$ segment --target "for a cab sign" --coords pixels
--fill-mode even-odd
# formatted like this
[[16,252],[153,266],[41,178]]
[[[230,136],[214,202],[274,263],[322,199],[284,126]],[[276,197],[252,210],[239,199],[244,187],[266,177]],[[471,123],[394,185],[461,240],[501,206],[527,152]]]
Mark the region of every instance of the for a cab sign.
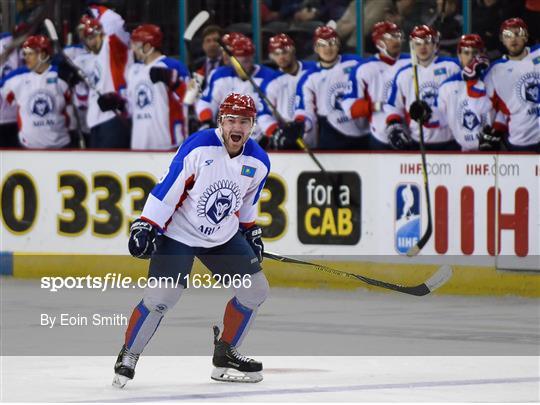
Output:
[[359,242],[361,233],[361,179],[356,172],[304,172],[299,175],[297,184],[298,198],[298,236],[300,241],[305,244],[319,244],[354,245]]

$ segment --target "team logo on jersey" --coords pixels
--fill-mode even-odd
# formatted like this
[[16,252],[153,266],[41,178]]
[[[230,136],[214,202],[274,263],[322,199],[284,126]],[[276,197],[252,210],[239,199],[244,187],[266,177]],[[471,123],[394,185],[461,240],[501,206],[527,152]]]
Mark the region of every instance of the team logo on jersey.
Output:
[[339,110],[342,111],[343,109],[341,103],[343,96],[347,94],[352,93],[352,82],[348,80],[345,82],[339,82],[335,83],[331,86],[328,91],[328,99],[330,102],[331,109]]
[[516,90],[520,99],[524,101],[529,102],[536,104],[540,103],[540,73],[536,72],[530,72],[521,77],[516,86]]
[[434,82],[426,82],[421,85],[419,91],[420,99],[426,102],[430,106],[432,107],[436,105],[436,101],[438,94],[438,85]]
[[406,254],[408,250],[416,244],[419,239],[421,226],[420,211],[420,191],[418,186],[414,183],[405,183],[399,185],[396,190],[395,233],[395,247],[398,253],[402,254]]
[[54,99],[49,93],[43,92],[39,92],[33,96],[30,100],[29,105],[29,109],[33,115],[36,115],[40,117],[44,117],[45,116],[54,110]]
[[220,223],[229,216],[235,213],[240,208],[240,190],[237,184],[228,180],[220,180],[207,188],[203,193],[197,204],[197,213],[199,217],[205,217],[212,224],[216,225]]
[[152,103],[153,97],[153,93],[151,87],[146,84],[142,83],[137,86],[135,91],[136,97],[136,105],[141,109]]
[[474,112],[470,110],[464,110],[463,113],[462,122],[462,126],[470,131],[471,131],[480,124],[480,120]]

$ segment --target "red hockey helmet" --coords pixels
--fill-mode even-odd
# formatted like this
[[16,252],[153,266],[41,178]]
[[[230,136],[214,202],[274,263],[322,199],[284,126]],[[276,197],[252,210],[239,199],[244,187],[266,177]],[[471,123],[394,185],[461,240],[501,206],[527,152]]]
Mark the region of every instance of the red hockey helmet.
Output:
[[13,32],[14,36],[19,36],[30,31],[31,26],[27,23],[23,21],[18,24],[16,24],[13,28]]
[[314,43],[316,43],[320,40],[326,41],[335,40],[339,40],[339,38],[337,32],[332,28],[328,26],[320,26],[315,30],[313,39]]
[[50,57],[53,53],[53,50],[51,42],[46,36],[42,35],[34,35],[27,38],[25,42],[23,43],[22,48],[29,48],[37,52],[46,52]]
[[290,48],[294,48],[295,44],[291,37],[284,33],[281,33],[274,36],[269,39],[268,48],[268,52],[271,53],[275,52],[278,50],[286,50]]
[[149,43],[153,48],[161,49],[163,40],[163,34],[159,26],[151,24],[144,24],[140,25],[132,31],[131,37],[131,41],[136,42],[140,42],[144,44]]
[[485,45],[483,40],[480,35],[476,34],[468,34],[466,35],[462,35],[459,40],[457,48],[457,52],[460,53],[462,48],[471,48],[476,49],[482,53],[485,49]]
[[103,28],[101,24],[98,20],[87,15],[84,15],[80,21],[82,33],[83,37],[91,37],[95,35],[103,33]]
[[373,26],[372,35],[371,33],[373,43],[375,44],[384,38],[384,36],[388,34],[393,36],[402,35],[402,32],[398,26],[394,23],[386,21],[378,22]]
[[243,37],[238,37],[234,39],[232,43],[231,50],[232,54],[236,57],[252,56],[255,52],[255,48],[251,39],[245,36],[241,36]]
[[222,117],[228,115],[245,117],[255,119],[257,111],[256,109],[254,100],[248,95],[236,93],[230,93],[224,100],[221,104],[219,110],[219,117]]
[[410,34],[409,38],[412,40],[421,40],[430,42],[434,44],[439,44],[440,33],[434,28],[427,25],[419,25],[414,27]]
[[500,29],[500,33],[502,36],[505,31],[509,31],[512,28],[518,29],[518,35],[521,36],[528,36],[528,27],[526,23],[520,18],[511,18],[506,20],[501,24]]
[[225,34],[224,34],[221,39],[223,44],[226,46],[230,49],[232,48],[232,44],[234,40],[241,37],[245,37],[246,36],[241,33],[237,32],[233,32]]

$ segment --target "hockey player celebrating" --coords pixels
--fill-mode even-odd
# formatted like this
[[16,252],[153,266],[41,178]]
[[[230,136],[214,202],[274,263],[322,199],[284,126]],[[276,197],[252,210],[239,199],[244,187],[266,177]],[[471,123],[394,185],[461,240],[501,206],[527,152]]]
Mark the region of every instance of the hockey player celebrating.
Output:
[[262,84],[262,90],[275,107],[286,123],[279,123],[265,103],[263,110],[258,113],[258,121],[265,135],[271,138],[272,148],[277,149],[297,149],[296,139],[303,136],[303,123],[293,121],[296,91],[297,84],[301,76],[309,69],[315,67],[315,63],[310,61],[300,61],[296,59],[294,40],[286,34],[282,33],[271,37],[268,44],[269,55],[279,68],[279,72],[276,76]]
[[69,146],[70,142],[66,120],[66,105],[70,95],[67,83],[59,76],[57,67],[50,64],[50,60],[53,52],[52,45],[49,39],[42,35],[31,36],[23,43],[22,48],[26,67],[17,69],[9,74],[2,82],[0,93],[1,97],[8,102],[17,106],[19,119],[19,141],[25,148],[60,148]]
[[[256,101],[258,111],[263,109],[263,105],[252,85],[242,71],[237,71],[235,66],[223,66],[216,69],[210,78],[209,82],[196,106],[196,112],[202,125],[207,126],[216,121],[219,105],[231,91],[249,95]],[[274,70],[262,65],[255,64],[253,58],[255,51],[254,45],[250,39],[242,35],[235,35],[230,48],[232,53],[242,66],[244,71],[251,77],[256,84],[260,87],[264,80],[268,80],[276,74]],[[256,139],[261,138],[261,131],[258,125],[254,129],[252,136]],[[226,41],[225,46],[228,46]]]
[[490,125],[493,118],[493,110],[482,80],[485,72],[489,66],[489,60],[484,56],[485,46],[481,37],[475,33],[461,36],[458,44],[457,51],[462,70],[445,81],[440,87],[437,102],[438,119],[441,127],[448,126],[454,138],[460,144],[462,151],[475,150],[490,150],[492,146],[490,141],[493,136]]
[[167,150],[176,149],[186,136],[186,116],[182,103],[186,88],[186,83],[189,79],[189,72],[183,64],[162,54],[160,50],[162,46],[163,35],[159,26],[148,24],[138,26],[131,34],[131,46],[138,61],[143,62],[131,65],[128,71],[127,80],[127,95],[132,116],[132,126],[131,149],[146,149]]
[[349,77],[351,82],[350,91],[344,98],[341,104],[347,116],[353,119],[363,118],[369,120],[371,133],[370,144],[370,149],[377,150],[384,150],[391,149],[386,131],[386,114],[383,107],[388,98],[393,79],[397,71],[404,66],[411,63],[408,55],[400,55],[403,38],[403,33],[397,25],[391,22],[383,21],[375,24],[372,33],[372,39],[379,52],[362,64],[358,64],[351,72]]
[[[369,128],[367,120],[363,119],[359,120],[350,119],[342,109],[341,102],[343,96],[349,92],[349,71],[361,60],[355,55],[339,55],[340,41],[335,30],[328,26],[323,26],[316,29],[314,35],[314,48],[319,60],[316,67],[307,71],[300,80],[297,87],[297,101],[295,115],[295,120],[305,122],[306,142],[320,149],[367,149]],[[320,135],[317,144],[313,144],[312,135],[318,126]]]
[[526,45],[528,40],[528,30],[524,21],[519,18],[512,18],[503,22],[500,28],[500,34],[501,40],[507,51],[507,55],[493,63],[486,76],[485,81],[488,95],[491,99],[497,114],[493,126],[494,134],[492,142],[497,144],[497,138],[503,138],[507,149],[513,151],[533,151],[540,152],[540,48],[539,44],[529,49]]
[[416,100],[413,76],[413,67],[411,63],[399,70],[394,78],[389,98],[387,103],[388,115],[386,119],[388,139],[391,146],[396,149],[419,149],[419,125],[423,126],[424,143],[427,150],[458,150],[459,146],[453,139],[451,132],[448,127],[440,127],[439,123],[434,117],[433,111],[436,107],[436,101],[440,84],[451,76],[460,71],[460,67],[456,59],[437,56],[439,33],[434,29],[426,25],[415,26],[410,36],[418,61],[418,83],[420,100]]
[[131,62],[131,55],[125,38],[120,37],[115,34],[106,35],[99,21],[90,17],[84,18],[80,21],[85,25],[82,31],[85,44],[93,55],[93,63],[92,74],[90,78],[91,87],[89,93],[88,101],[87,124],[90,129],[89,148],[130,148],[130,129],[127,120],[119,115],[125,109],[125,101],[120,93],[126,88],[125,75]]
[[149,277],[172,277],[182,284],[165,288],[147,288],[139,305],[134,309],[125,337],[125,342],[115,365],[114,386],[122,387],[133,377],[139,356],[156,330],[165,313],[176,304],[184,290],[196,255],[214,274],[247,277],[249,281],[234,288],[235,295],[225,307],[223,335],[218,339],[220,329],[214,328],[215,338],[212,379],[235,382],[257,382],[262,380],[262,364],[238,353],[237,349],[247,333],[260,305],[265,301],[269,287],[261,268],[263,249],[261,228],[256,225],[257,203],[270,169],[269,157],[250,136],[254,128],[256,112],[255,103],[250,96],[233,93],[228,95],[219,107],[218,128],[199,131],[188,138],[180,147],[166,173],[150,194],[140,218],[133,223],[129,242],[130,254],[140,258],[150,258]]

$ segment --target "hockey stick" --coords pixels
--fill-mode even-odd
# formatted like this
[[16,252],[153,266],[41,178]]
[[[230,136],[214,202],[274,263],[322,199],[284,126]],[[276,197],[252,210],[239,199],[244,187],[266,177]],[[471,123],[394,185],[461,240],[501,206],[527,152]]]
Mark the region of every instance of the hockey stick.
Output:
[[190,42],[197,31],[208,21],[210,15],[207,10],[202,10],[193,18],[187,27],[184,33],[183,39],[188,42]]
[[[248,80],[254,89],[261,98],[268,106],[274,116],[281,125],[285,125],[287,122],[267,96],[246,71],[242,65],[232,53],[223,43],[219,38],[218,42],[222,49],[226,52],[230,59],[234,69],[238,72],[240,77]],[[313,162],[317,165],[321,172],[326,174],[327,172],[323,166],[306,143],[303,141],[302,137],[298,137],[295,142],[309,155]]]
[[[422,170],[427,209],[428,221],[427,227],[424,234],[416,244],[407,251],[407,256],[411,257],[416,256],[429,240],[432,234],[432,224],[431,211],[430,192],[427,172],[426,153],[424,141],[423,126],[422,120],[419,124],[419,141],[422,164]],[[417,68],[418,66],[418,61],[417,56],[414,50],[413,41],[410,41],[409,45],[410,45],[411,60],[413,69],[413,81],[415,94],[415,98],[418,102],[420,99],[419,91],[418,72]]]
[[295,259],[264,251],[263,256],[270,259],[286,263],[310,266],[316,270],[341,277],[359,280],[367,284],[415,296],[424,296],[432,292],[447,282],[451,277],[453,273],[452,268],[448,265],[443,265],[425,282],[415,286],[404,286],[374,279],[364,276],[331,268],[327,266]]

